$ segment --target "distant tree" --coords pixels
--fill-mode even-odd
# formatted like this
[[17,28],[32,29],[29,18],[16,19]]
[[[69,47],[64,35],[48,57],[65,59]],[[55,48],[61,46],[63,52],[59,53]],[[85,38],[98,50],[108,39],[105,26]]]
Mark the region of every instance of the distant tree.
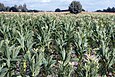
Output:
[[101,10],[97,10],[96,12],[103,12]]
[[111,11],[114,12],[115,12],[115,7],[112,7]]
[[8,5],[6,8],[5,6],[5,11],[9,12],[10,8]]
[[0,11],[4,11],[5,9],[5,7],[3,3],[0,3]]
[[19,6],[15,5],[13,6],[16,8]]
[[82,9],[82,11],[85,11],[85,9]]
[[54,11],[56,12],[60,12],[62,11],[58,8]]
[[102,12],[108,12],[107,9],[103,9]]
[[19,12],[22,12],[23,6],[21,5],[20,4],[17,8]]
[[111,8],[109,6],[107,9],[107,12],[111,12]]
[[22,12],[27,12],[28,10],[26,4],[23,4]]
[[0,3],[0,8],[4,8],[5,7],[3,3]]
[[33,10],[29,10],[26,12],[41,12],[43,11]]
[[17,8],[19,12],[27,12],[28,10],[26,4],[22,4],[24,5],[19,5]]
[[12,7],[8,10],[11,12],[19,12],[17,8],[13,7]]
[[82,12],[82,6],[80,2],[78,1],[72,1],[70,5],[69,6],[69,10],[70,12],[75,14],[78,13]]

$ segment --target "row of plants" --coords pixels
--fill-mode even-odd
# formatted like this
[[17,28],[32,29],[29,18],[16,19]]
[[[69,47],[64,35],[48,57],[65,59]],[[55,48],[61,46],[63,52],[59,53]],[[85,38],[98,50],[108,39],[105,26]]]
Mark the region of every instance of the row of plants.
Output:
[[76,15],[59,15],[45,14],[41,15],[27,14],[20,15],[22,14],[1,14],[0,17],[0,77],[97,77],[99,76],[104,77],[115,76],[115,23],[115,16],[113,15],[96,15],[94,14],[80,15],[74,16]]

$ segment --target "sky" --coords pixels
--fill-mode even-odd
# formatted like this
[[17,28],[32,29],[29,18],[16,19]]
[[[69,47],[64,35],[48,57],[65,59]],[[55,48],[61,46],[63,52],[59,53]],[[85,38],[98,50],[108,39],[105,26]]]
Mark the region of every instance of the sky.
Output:
[[[56,8],[59,8],[63,10],[64,9],[68,9],[69,4],[74,0],[0,0],[0,2],[5,4],[5,6],[12,6],[16,4],[18,5],[26,3],[24,4],[26,4],[28,9],[45,10],[43,11],[55,11]],[[76,1],[80,1],[81,5],[82,3],[83,9],[85,9],[87,11],[94,11],[100,9],[106,9],[108,7],[115,7],[115,0],[78,0]]]

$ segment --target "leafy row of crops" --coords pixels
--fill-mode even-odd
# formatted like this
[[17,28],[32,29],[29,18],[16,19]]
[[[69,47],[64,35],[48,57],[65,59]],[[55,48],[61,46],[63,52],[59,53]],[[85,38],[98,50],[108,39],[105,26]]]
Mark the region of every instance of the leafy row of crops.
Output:
[[1,14],[0,17],[0,77],[53,77],[96,77],[100,76],[104,77],[111,76],[115,76],[115,16],[113,15],[94,15],[96,14],[90,15],[91,14],[77,16],[73,15],[54,15],[50,14],[38,15],[34,15],[28,14],[30,15],[8,14]]

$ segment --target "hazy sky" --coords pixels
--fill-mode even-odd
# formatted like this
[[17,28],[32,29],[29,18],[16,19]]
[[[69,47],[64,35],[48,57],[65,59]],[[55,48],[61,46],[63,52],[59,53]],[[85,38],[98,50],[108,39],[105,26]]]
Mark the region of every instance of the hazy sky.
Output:
[[[18,5],[26,3],[28,9],[32,9],[43,10],[49,10],[53,11],[57,8],[64,9],[68,9],[68,7],[71,2],[72,1],[74,0],[0,0],[1,3],[3,3],[7,6],[12,6],[16,4]],[[80,1],[83,7],[86,11],[94,11],[99,9],[103,9],[109,7],[115,7],[115,0],[78,0],[76,1]]]

